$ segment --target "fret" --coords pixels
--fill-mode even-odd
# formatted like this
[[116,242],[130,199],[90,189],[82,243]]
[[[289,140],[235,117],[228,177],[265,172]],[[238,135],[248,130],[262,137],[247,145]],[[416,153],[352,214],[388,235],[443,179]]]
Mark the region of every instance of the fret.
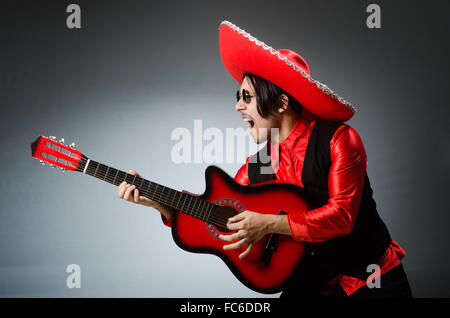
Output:
[[110,168],[108,165],[104,178],[102,179],[105,180],[107,175]]
[[157,201],[156,198],[156,194],[155,196],[156,192],[156,191],[159,185],[157,183],[153,193],[153,200]]
[[99,179],[104,180],[105,176],[103,175],[105,174],[107,169],[106,169],[108,166],[101,164],[100,163],[100,167],[98,172],[98,176],[97,176]]
[[205,221],[209,220],[210,214],[210,206],[214,205],[213,204],[207,201],[205,201],[205,214],[204,212],[205,217]]
[[194,199],[194,203],[192,207],[193,212],[196,213],[195,210],[196,212],[195,207],[195,206],[198,200],[195,198]]
[[201,207],[204,202],[203,200],[197,199],[197,200],[199,203],[197,207],[198,215],[199,215],[199,219],[203,220],[203,212]]
[[167,187],[166,186],[167,191],[167,195],[165,197],[165,201],[167,205],[170,205],[170,199],[172,195],[172,193],[171,195],[172,191],[176,191],[171,188]]
[[93,176],[96,177],[96,174],[98,169],[100,165],[100,163],[97,163],[97,167],[94,172]]
[[163,187],[163,194],[166,189],[168,192],[167,194],[163,196],[164,202],[166,204],[167,204],[169,195],[170,195],[170,191],[171,189],[167,187]]
[[160,198],[160,202],[164,201],[163,200],[163,196],[165,188],[164,186],[161,186],[162,190],[161,191]]
[[[201,211],[199,210],[199,206],[201,202],[202,201],[196,198],[194,198],[194,202],[195,200],[193,207],[194,212],[201,220],[200,216],[201,218]],[[197,203],[197,208],[195,208],[195,206]]]
[[138,184],[143,182],[138,180],[143,180],[142,178],[136,177],[134,181],[133,180],[133,185],[137,186],[135,187],[139,189]]
[[[187,209],[191,209],[190,204],[191,204],[192,198],[193,198],[190,194],[190,198]],[[190,216],[191,215],[193,214],[192,209],[190,212]]]
[[113,180],[113,184],[115,184],[116,178],[118,174],[119,170],[116,170],[116,173]]
[[135,180],[137,176],[135,174],[133,180],[131,183],[133,186],[135,181]]
[[206,202],[205,207],[206,205],[205,212],[205,220],[208,220],[210,215],[209,210],[210,205],[213,205],[209,202]]
[[178,192],[174,190],[175,192],[176,193],[172,196],[171,205],[172,207],[174,205],[174,201],[176,197],[177,193]]
[[208,221],[210,218],[212,209],[214,205],[211,203],[209,203],[210,206],[207,219]]
[[185,202],[187,198],[187,196],[185,193],[184,196],[185,197],[183,202],[181,210],[185,211],[186,210],[185,207]]
[[182,197],[182,193],[180,191],[180,195],[179,198],[177,202],[177,209],[180,209],[179,205],[181,197]]
[[148,180],[149,183],[147,187],[146,193],[147,193],[148,196],[149,194],[150,185],[153,183],[149,181]]
[[146,192],[145,191],[144,189],[145,187],[146,182],[149,182],[145,179],[142,179],[142,181],[140,187],[139,186],[140,195],[144,196]]
[[127,173],[126,176],[125,181],[130,184],[133,184],[132,180],[134,180],[135,176],[132,175]]
[[[199,205],[200,210],[200,214],[201,214],[203,218],[204,216],[204,210],[206,203],[206,201],[202,201],[200,205]],[[200,208],[200,206],[201,206],[203,207]]]
[[125,181],[126,177],[126,173],[122,171],[119,171],[118,174],[119,180],[121,180]]
[[160,185],[159,187],[161,190],[159,192],[159,202],[161,202],[165,199],[163,197],[164,191],[164,186]]
[[[104,179],[104,181],[108,182],[112,184],[116,185],[115,183],[115,179],[113,177],[116,173],[117,171],[117,170],[111,167],[108,167],[108,169]],[[116,172],[114,172],[115,170]]]
[[173,189],[166,187],[168,190],[168,192],[166,196],[165,195],[165,199],[166,203],[167,203],[170,196],[171,190]]

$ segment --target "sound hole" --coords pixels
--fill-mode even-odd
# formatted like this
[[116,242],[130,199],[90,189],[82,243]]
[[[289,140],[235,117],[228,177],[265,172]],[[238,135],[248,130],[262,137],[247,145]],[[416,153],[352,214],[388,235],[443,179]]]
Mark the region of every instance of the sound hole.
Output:
[[226,233],[232,232],[225,226],[229,218],[242,212],[245,211],[245,207],[238,201],[234,199],[230,198],[225,198],[221,199],[215,201],[214,203],[220,206],[213,215],[211,219],[211,223],[206,223],[207,228],[210,233],[213,237],[218,238],[219,232]]

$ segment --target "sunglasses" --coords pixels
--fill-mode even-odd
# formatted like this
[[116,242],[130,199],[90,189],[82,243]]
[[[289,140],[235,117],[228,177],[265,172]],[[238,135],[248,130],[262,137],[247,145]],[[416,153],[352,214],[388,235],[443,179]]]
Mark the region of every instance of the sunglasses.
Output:
[[251,97],[255,97],[251,95],[244,89],[242,90],[242,94],[241,96],[239,89],[236,93],[236,101],[239,102],[242,96],[243,101],[248,104],[251,100]]

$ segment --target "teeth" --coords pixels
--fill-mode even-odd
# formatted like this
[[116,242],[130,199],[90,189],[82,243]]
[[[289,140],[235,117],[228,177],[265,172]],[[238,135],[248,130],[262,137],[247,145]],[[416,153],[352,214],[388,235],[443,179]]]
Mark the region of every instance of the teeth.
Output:
[[243,120],[248,122],[251,121],[249,118],[244,118]]

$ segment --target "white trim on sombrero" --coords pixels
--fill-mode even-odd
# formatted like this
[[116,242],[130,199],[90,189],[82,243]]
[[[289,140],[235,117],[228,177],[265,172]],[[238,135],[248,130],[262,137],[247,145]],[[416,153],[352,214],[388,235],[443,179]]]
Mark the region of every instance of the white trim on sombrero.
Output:
[[332,98],[337,99],[340,103],[349,108],[355,113],[357,109],[353,105],[338,95],[325,85],[314,79],[294,63],[290,61],[283,55],[278,51],[272,48],[272,47],[257,39],[249,33],[230,22],[225,20],[221,22],[220,26],[225,25],[232,29],[238,33],[249,39],[250,42],[254,42],[258,46],[260,46],[264,49],[270,51],[270,54],[277,55],[279,59],[283,61],[294,70],[299,73],[304,77],[308,79],[310,82],[315,84],[320,90],[327,95],[331,95]]

